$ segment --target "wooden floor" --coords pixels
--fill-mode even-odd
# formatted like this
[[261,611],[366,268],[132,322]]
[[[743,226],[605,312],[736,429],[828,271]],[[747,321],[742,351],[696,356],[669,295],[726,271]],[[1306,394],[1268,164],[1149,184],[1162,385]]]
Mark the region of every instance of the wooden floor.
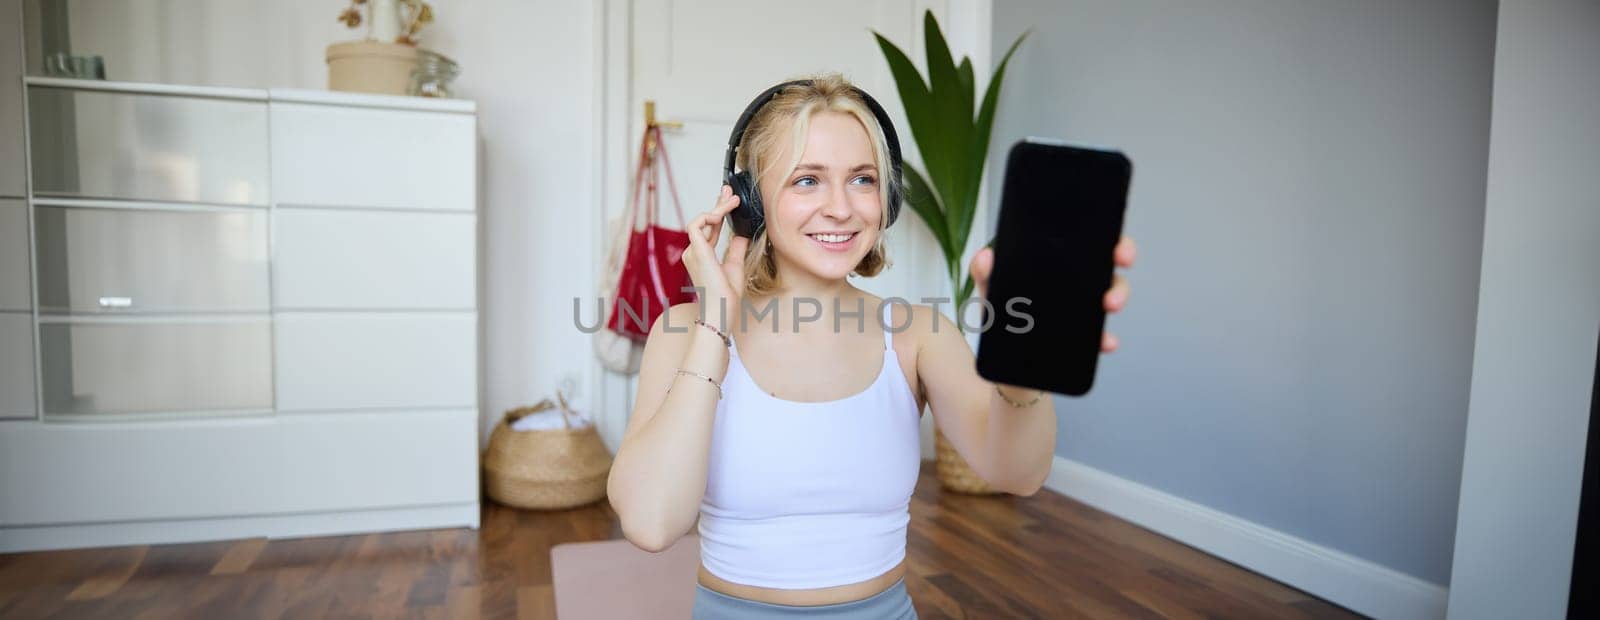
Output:
[[[481,530],[443,530],[289,540],[251,540],[0,555],[0,618],[187,618],[457,617],[553,618],[549,549],[557,543],[621,538],[616,516],[604,502],[560,513],[519,511],[485,503]],[[1029,498],[968,496],[942,492],[927,465],[911,505],[908,589],[921,618],[1347,618],[1350,612],[1047,490]]]

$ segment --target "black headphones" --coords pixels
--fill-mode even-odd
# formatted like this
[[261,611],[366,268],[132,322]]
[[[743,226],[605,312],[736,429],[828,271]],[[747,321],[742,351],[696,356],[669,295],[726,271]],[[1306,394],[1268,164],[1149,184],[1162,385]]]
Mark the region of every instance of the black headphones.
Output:
[[[736,151],[748,125],[757,112],[778,93],[789,86],[809,84],[812,80],[793,80],[773,86],[756,97],[740,116],[733,129],[726,152],[723,180],[740,199],[740,203],[729,215],[734,234],[752,239],[765,225],[765,216],[758,185],[751,172],[747,170],[735,172]],[[897,134],[889,117],[882,107],[864,90],[852,86],[852,90],[858,94],[876,118],[884,135],[890,161],[886,210],[889,226],[897,219],[902,200],[902,156]]]

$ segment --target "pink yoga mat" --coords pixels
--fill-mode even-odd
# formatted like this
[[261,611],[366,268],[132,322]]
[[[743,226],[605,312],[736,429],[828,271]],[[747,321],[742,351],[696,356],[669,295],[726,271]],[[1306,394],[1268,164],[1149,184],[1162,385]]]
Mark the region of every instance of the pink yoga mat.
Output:
[[551,549],[553,589],[558,620],[610,620],[624,618],[688,619],[691,615],[697,577],[700,541],[697,534],[689,534],[680,539],[670,548],[655,554],[640,549],[626,540],[558,544]]

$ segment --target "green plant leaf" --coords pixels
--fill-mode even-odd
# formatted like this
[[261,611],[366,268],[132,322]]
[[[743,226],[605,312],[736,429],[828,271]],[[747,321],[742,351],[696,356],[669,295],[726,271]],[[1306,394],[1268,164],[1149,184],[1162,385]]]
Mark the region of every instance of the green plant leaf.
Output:
[[924,166],[922,172],[906,164],[907,203],[928,225],[945,258],[945,268],[956,291],[963,299],[970,296],[974,286],[969,273],[964,280],[961,256],[971,232],[998,97],[1006,65],[1029,32],[1022,33],[1006,52],[987,87],[982,104],[974,117],[975,76],[970,58],[963,58],[958,67],[931,9],[924,13],[924,33],[928,75],[926,80],[901,49],[878,32],[872,32],[889,66]]
[[920,171],[909,165],[902,165],[907,189],[905,201],[927,225],[938,243],[947,264],[955,253],[951,248],[948,229],[945,225],[945,216],[937,198]]
[[975,84],[973,69],[970,57],[963,57],[961,62],[957,69],[958,76],[960,77],[963,90],[963,100],[970,102],[974,101]]
[[933,106],[930,92],[921,75],[903,51],[882,35],[874,31],[874,36],[890,68],[915,141],[923,155],[925,165],[930,161],[927,146],[933,139],[932,135],[938,122]]
[[[970,126],[973,118],[973,97],[969,93],[964,99],[960,93],[967,92],[964,81],[937,21],[931,10],[925,11],[924,19],[926,55],[929,78],[930,91],[942,97],[936,102],[942,107],[948,107],[956,118],[945,118],[946,121],[960,120],[962,124]],[[970,59],[966,62],[970,66]]]
[[955,303],[959,305],[963,301],[971,297],[975,288],[975,283],[970,273],[968,273],[965,278],[959,290],[955,299]]
[[972,136],[973,102],[971,96],[962,99],[965,89],[951,52],[932,11],[928,9],[924,16],[924,39],[930,92],[937,121],[936,144],[931,148],[923,147],[923,156],[934,187],[941,197],[945,206],[946,226],[954,232],[961,222],[950,218],[963,210],[961,203],[969,192],[966,186],[970,177],[967,171],[974,163],[968,160]]
[[1006,68],[1012,56],[1031,31],[1025,31],[1013,43],[1002,58],[993,74],[988,86],[974,126],[974,134],[969,155],[974,164],[966,171],[969,175],[969,195],[964,197],[965,201],[958,203],[962,211],[958,213],[947,213],[947,217],[951,217],[952,244],[960,248],[965,247],[974,215],[978,188],[983,174],[997,101],[1004,78]]

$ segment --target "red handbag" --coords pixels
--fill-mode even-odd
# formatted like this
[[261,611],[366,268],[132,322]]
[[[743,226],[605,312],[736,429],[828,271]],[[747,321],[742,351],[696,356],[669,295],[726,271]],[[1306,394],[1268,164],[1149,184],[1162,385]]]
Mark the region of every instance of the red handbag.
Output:
[[[652,126],[645,131],[633,197],[625,217],[632,230],[611,313],[607,326],[611,330],[641,342],[647,338],[651,326],[659,315],[669,306],[695,300],[691,279],[681,257],[690,244],[687,231],[663,227],[657,223],[659,162],[664,171],[681,226],[686,225],[659,127]],[[644,228],[637,229],[641,188],[645,189]]]

